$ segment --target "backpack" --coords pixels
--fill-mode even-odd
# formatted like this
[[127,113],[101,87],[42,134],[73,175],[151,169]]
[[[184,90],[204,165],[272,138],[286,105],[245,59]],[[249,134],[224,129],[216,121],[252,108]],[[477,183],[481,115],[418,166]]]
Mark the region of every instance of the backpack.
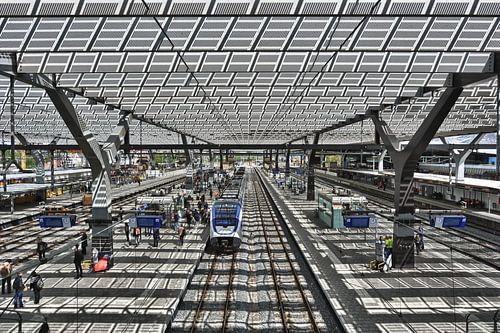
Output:
[[40,276],[36,282],[36,285],[35,286],[37,290],[39,290],[43,289],[44,285],[44,283],[42,279],[41,278]]
[[2,265],[0,268],[0,274],[2,278],[4,278],[8,277],[9,273],[9,271],[6,265]]

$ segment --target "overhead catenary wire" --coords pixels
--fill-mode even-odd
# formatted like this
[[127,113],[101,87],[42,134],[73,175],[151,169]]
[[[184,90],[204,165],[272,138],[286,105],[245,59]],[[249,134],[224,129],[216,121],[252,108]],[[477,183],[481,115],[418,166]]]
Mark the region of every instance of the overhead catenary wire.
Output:
[[[338,53],[345,45],[363,24],[370,18],[381,2],[381,0],[378,0],[371,8],[369,13],[363,16],[363,17],[349,34],[339,46],[337,50],[333,51],[333,53],[316,74],[315,74],[306,87],[301,90],[299,94],[288,108],[283,114],[279,120],[280,121],[275,122],[269,131],[273,131],[279,123],[281,123],[286,116],[295,105],[302,96],[306,90],[310,89],[313,83],[317,78],[320,74],[324,73],[327,66],[337,57]],[[354,12],[356,6],[353,6],[352,13]],[[341,17],[340,15],[338,19],[340,21]],[[360,1],[357,0],[356,4]],[[299,136],[302,137],[303,135]]]
[[[300,82],[299,82],[293,86],[293,93],[286,95],[287,103],[290,97],[294,97],[299,86],[301,86],[306,76],[306,74],[312,70],[316,64],[319,54],[319,49],[315,54],[314,59],[311,65],[309,66],[309,70],[305,70],[300,73]],[[340,14],[336,19],[333,27],[331,30],[330,36],[328,39],[325,49],[326,51],[330,47],[333,36],[336,32],[338,28],[341,18]],[[269,125],[274,119],[277,114],[278,116],[279,110],[272,116],[266,127],[262,132],[263,133],[266,131]],[[352,13],[357,6],[359,0],[357,0],[351,11]],[[291,103],[295,106],[297,98]],[[280,122],[283,120],[284,116],[281,117]],[[264,110],[268,103],[265,103]],[[289,108],[286,112],[287,112],[291,109]],[[262,133],[259,139],[261,139]],[[321,48],[321,44],[319,47]]]
[[[208,100],[208,106],[212,108],[210,114],[216,115],[217,119],[229,134],[238,142],[240,142],[238,137],[224,116],[221,116],[219,109],[215,105],[210,96],[201,84],[197,77],[195,76],[194,72],[190,67],[186,61],[181,51],[175,49],[175,45],[167,33],[165,29],[159,21],[157,17],[153,15],[152,17],[155,22],[159,28],[162,34],[167,40],[170,43],[172,51],[174,51],[177,55],[182,64],[185,66],[186,70],[189,74],[188,80],[193,79],[195,80],[197,89],[201,90],[204,96],[203,97],[202,103],[206,100]],[[142,2],[146,9],[145,15],[149,13],[150,9],[149,5],[147,4],[145,0],[139,0]]]

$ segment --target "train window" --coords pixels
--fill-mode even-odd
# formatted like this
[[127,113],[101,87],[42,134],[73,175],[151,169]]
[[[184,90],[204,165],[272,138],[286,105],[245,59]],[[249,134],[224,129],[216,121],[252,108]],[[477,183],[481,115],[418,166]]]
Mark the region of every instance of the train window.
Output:
[[216,226],[234,226],[236,223],[237,203],[221,203],[216,205],[215,210],[214,222]]

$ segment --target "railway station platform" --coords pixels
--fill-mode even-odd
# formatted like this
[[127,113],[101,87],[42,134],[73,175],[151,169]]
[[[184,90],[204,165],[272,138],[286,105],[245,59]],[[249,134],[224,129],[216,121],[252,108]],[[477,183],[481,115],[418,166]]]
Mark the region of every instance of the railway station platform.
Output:
[[[36,222],[29,222],[41,213],[38,207],[35,207],[12,216],[2,215],[5,228],[0,229],[0,263],[9,258],[15,263],[14,272],[31,270],[39,263],[29,259],[35,258],[36,248],[36,237],[39,236],[48,244],[48,250],[47,255],[50,256],[52,251],[58,252],[63,245],[70,240],[75,238],[79,233],[89,227],[85,222],[86,218],[82,211],[78,215],[78,225],[69,229],[41,230]],[[135,194],[161,185],[182,177],[183,170],[179,170],[168,173],[163,177],[155,178],[142,182],[141,187],[134,184],[129,184],[113,189],[113,200],[121,200]],[[71,199],[66,198],[52,202],[68,207],[75,207],[81,203],[81,198],[75,198]],[[15,233],[15,237],[11,236]]]
[[[165,175],[161,177],[155,177],[142,181],[139,187],[137,183],[125,184],[113,187],[113,196],[119,198],[128,196],[151,189],[161,183],[169,180],[173,177],[177,177],[181,175],[183,171],[178,170],[165,173]],[[40,213],[40,207],[36,205],[29,206],[27,205],[11,213],[4,211],[0,212],[0,230],[12,225],[16,224],[39,215]],[[79,194],[73,194],[65,194],[47,199],[47,203],[55,204],[70,208],[82,203],[82,199],[83,193]],[[14,184],[18,186],[23,184]],[[50,187],[50,184],[45,186]]]
[[[468,208],[464,209],[460,208],[457,203],[449,200],[429,198],[421,195],[415,195],[414,199],[417,204],[421,206],[450,210],[462,210],[466,216],[473,218],[477,222],[481,223],[488,232],[497,231],[496,234],[500,233],[500,214],[493,212],[489,212],[485,209]],[[322,170],[316,170],[316,175],[320,178],[325,178],[333,181],[340,185],[345,185],[355,187],[359,189],[364,189],[383,198],[387,198],[391,200],[394,194],[393,190],[388,188],[383,190],[374,185],[357,180],[347,179],[342,177],[338,177],[336,173]],[[465,178],[467,186],[486,189],[497,190],[500,186],[500,181],[496,181],[480,179]],[[416,173],[416,179],[423,179],[437,181],[446,184],[448,177],[440,175],[433,175]],[[372,176],[376,175],[381,176],[393,177],[394,173],[386,172],[379,174],[374,171],[360,170],[356,170],[355,173],[366,174]]]
[[[106,272],[92,273],[85,270],[82,279],[74,279],[75,273],[72,248],[75,241],[67,241],[54,251],[55,255],[48,253],[49,263],[38,266],[38,259],[33,259],[15,266],[14,271],[25,271],[25,278],[34,268],[43,278],[45,283],[40,304],[34,305],[32,292],[25,292],[25,308],[17,309],[23,319],[23,332],[36,332],[42,324],[43,317],[47,318],[52,332],[165,332],[201,259],[209,234],[206,225],[194,226],[188,230],[183,246],[179,246],[177,233],[172,228],[162,228],[158,249],[153,246],[153,238],[143,233],[139,246],[128,244],[122,223],[118,223],[114,230],[114,266]],[[114,198],[125,197],[185,175],[185,170],[181,170],[162,177],[142,182],[140,187],[134,185],[115,189]],[[17,332],[18,327],[17,318],[10,313],[11,321],[5,321],[3,316],[0,325],[0,332]],[[13,294],[0,296],[0,309],[6,308]],[[59,236],[68,238],[75,237],[79,230],[62,230]],[[135,202],[125,201],[119,203],[126,209],[135,209]],[[88,246],[86,260],[90,259],[91,248]]]
[[[44,279],[45,283],[40,304],[34,305],[31,292],[25,292],[26,307],[20,310],[21,316],[29,317],[33,313],[44,315],[48,318],[51,332],[91,333],[96,332],[135,332],[164,333],[200,260],[208,237],[208,228],[201,226],[189,230],[183,247],[178,246],[178,238],[173,229],[162,229],[158,248],[152,247],[152,238],[144,236],[138,247],[127,245],[122,226],[116,228],[114,237],[115,247],[114,266],[106,272],[92,273],[85,271],[81,279],[74,280],[75,271],[72,252],[57,258],[48,264],[41,266],[37,271]],[[8,322],[1,319],[0,332],[17,332],[17,322]],[[24,332],[34,332],[41,326],[41,321],[35,322],[23,322]],[[11,298],[4,295],[0,298],[0,308],[6,307]]]
[[[393,269],[386,273],[368,269],[367,264],[375,256],[375,240],[378,235],[392,234],[392,221],[380,217],[378,229],[368,229],[366,233],[361,230],[349,229],[330,229],[323,226],[316,217],[317,201],[306,201],[305,196],[292,194],[278,187],[271,178],[264,176],[265,182],[280,212],[328,298],[345,328],[349,332],[465,332],[467,319],[469,323],[468,332],[493,332],[493,315],[500,307],[500,271],[461,253],[450,250],[447,246],[425,237],[425,251],[416,256],[416,264],[414,269]],[[426,225],[424,234],[431,232]]]

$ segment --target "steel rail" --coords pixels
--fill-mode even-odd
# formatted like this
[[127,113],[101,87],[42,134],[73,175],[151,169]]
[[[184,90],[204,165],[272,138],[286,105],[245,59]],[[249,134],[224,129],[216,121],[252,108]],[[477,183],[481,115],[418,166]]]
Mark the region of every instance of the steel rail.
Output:
[[[314,316],[314,314],[307,298],[305,291],[300,282],[299,276],[294,266],[293,261],[290,257],[289,252],[283,239],[283,236],[278,227],[279,223],[274,215],[274,210],[272,206],[269,202],[270,198],[262,188],[262,180],[258,181],[253,181],[259,185],[255,187],[260,189],[268,210],[270,213],[272,223],[277,233],[280,243],[283,247],[284,253],[290,266],[295,283],[299,291],[307,312],[312,328],[314,332],[320,332]],[[286,327],[286,314],[284,314],[284,310],[279,288],[276,278],[275,279],[276,274],[274,266],[274,262],[272,259],[267,233],[265,229],[264,219],[260,202],[260,195],[256,195],[260,216],[261,214],[261,222],[264,230],[264,234],[266,241],[266,245],[270,259],[273,277],[280,304],[280,311],[282,314],[282,319],[285,327],[285,331],[288,332],[288,327]]]

